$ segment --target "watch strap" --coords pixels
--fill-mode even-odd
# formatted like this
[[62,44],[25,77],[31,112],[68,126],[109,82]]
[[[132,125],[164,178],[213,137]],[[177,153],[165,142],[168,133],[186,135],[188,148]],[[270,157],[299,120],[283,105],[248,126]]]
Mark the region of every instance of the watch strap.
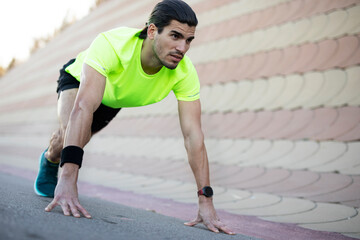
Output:
[[199,198],[200,195],[204,195],[206,197],[212,197],[213,195],[213,191],[211,187],[210,186],[206,186],[201,189],[199,190],[198,191],[197,193]]

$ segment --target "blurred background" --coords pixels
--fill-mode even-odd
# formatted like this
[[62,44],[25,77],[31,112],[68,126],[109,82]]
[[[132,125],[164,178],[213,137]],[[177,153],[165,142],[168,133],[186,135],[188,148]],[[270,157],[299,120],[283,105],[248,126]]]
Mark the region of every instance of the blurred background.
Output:
[[[216,194],[215,207],[237,216],[254,216],[267,221],[295,224],[306,229],[333,232],[360,239],[360,105],[360,0],[187,0],[197,14],[199,21],[194,42],[188,54],[197,69],[201,83],[202,118],[211,170],[212,181]],[[10,10],[2,3],[1,10],[11,14],[13,21],[20,23],[20,27],[7,27],[1,47],[2,76],[0,80],[0,165],[3,169],[25,169],[35,174],[37,170],[37,158],[47,145],[51,134],[57,127],[56,103],[58,98],[55,92],[59,69],[79,52],[87,48],[98,33],[120,26],[143,27],[156,1],[113,0],[101,1],[85,1],[62,2],[63,10],[48,32],[41,32],[43,22],[50,22],[51,16],[30,11],[31,17],[19,12],[9,3]],[[122,110],[115,120],[86,146],[86,160],[80,176],[82,182],[173,200],[185,204],[196,203],[194,180],[187,162],[178,121],[176,100],[172,93],[164,101],[150,106]],[[40,19],[27,26],[34,15],[41,15]],[[47,6],[48,2],[38,2]]]
[[72,1],[68,0],[62,1],[55,1],[35,0],[33,1],[16,0],[12,1],[0,1],[0,27],[3,32],[0,47],[0,76],[4,75],[5,72],[19,63],[25,61],[33,52],[42,47],[68,26],[81,19],[98,6],[103,1],[99,0],[86,0]]

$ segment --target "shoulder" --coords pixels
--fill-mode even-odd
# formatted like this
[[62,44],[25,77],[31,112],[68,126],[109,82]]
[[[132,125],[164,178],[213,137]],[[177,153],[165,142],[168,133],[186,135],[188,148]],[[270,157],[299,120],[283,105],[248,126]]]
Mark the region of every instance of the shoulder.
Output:
[[106,40],[116,54],[122,61],[123,62],[130,60],[132,55],[134,54],[135,50],[138,46],[140,41],[142,41],[143,40],[138,37],[138,33],[142,30],[138,29],[125,27],[121,27],[105,32],[103,32],[102,35]]
[[140,31],[140,29],[124,27],[120,27],[118,28],[112,29],[108,31],[101,33],[100,35],[104,36],[110,43],[122,42],[130,40],[134,40],[138,39],[138,34]]
[[125,44],[125,45],[129,42],[137,43],[137,39],[136,35],[139,30],[137,29],[131,28],[121,27],[119,28],[114,29],[98,34],[97,36],[93,41],[90,47],[95,48],[101,48],[99,49],[107,48],[115,50],[115,51]]

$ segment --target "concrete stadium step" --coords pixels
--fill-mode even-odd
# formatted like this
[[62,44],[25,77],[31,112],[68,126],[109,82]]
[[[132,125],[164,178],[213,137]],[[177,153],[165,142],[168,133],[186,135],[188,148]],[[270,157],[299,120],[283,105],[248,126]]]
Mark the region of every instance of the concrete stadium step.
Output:
[[[353,19],[351,18],[346,18],[345,28],[341,28],[341,31],[337,31],[333,29],[334,25],[326,25],[330,17],[326,14],[315,16],[314,22],[317,23],[318,20],[321,24],[321,27],[317,24],[311,24],[309,31],[302,33],[301,30],[306,30],[293,23],[287,23],[275,26],[265,32],[263,30],[259,30],[238,36],[221,39],[216,41],[216,48],[213,46],[215,42],[207,42],[198,46],[194,46],[189,54],[195,64],[203,63],[208,60],[213,61],[219,59],[223,59],[230,58],[221,51],[208,51],[208,49],[227,49],[231,46],[233,50],[233,54],[231,57],[237,56],[238,57],[259,52],[264,52],[289,47],[293,42],[287,38],[281,38],[281,36],[291,36],[295,33],[304,36],[301,42],[297,42],[300,44],[307,42],[314,43],[321,41],[326,41],[327,35],[330,32],[334,32],[338,33],[333,37],[338,37],[349,33],[342,30],[352,29]],[[196,56],[201,56],[200,52],[204,52],[211,53],[206,60],[202,59]],[[334,12],[333,15],[347,15],[346,11],[341,9]],[[263,35],[273,38],[272,44],[266,43],[264,41]],[[349,7],[349,11],[353,7],[356,11],[359,5],[355,6]],[[356,34],[359,32],[351,33],[352,34]],[[281,40],[286,39],[286,42]]]
[[[312,22],[308,20],[310,17],[318,15],[322,13],[329,12],[339,9],[346,8],[359,2],[357,0],[349,1],[325,1],[320,3],[307,0],[298,0],[296,1],[289,1],[278,4],[259,11],[255,11],[247,14],[243,14],[232,18],[228,20],[224,20],[215,23],[209,30],[199,29],[198,34],[201,39],[194,44],[200,44],[210,40],[217,40],[222,37],[229,37],[242,34],[260,29],[265,28],[287,22],[295,21],[297,25],[298,25],[305,30],[308,30]],[[348,32],[356,27],[356,18],[352,15],[356,15],[357,8],[350,8],[350,12],[348,10],[349,18],[353,21],[349,21],[348,26]],[[300,43],[300,40],[304,35],[298,39],[294,39],[295,43]],[[215,31],[215,29],[222,29],[222,31]],[[245,22],[248,24],[241,24]]]

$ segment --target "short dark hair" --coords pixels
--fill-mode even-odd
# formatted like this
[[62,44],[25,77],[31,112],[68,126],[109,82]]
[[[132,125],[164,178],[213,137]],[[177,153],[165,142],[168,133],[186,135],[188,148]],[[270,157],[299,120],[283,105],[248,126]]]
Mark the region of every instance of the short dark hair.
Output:
[[179,22],[188,24],[190,26],[197,26],[198,22],[195,12],[192,9],[187,3],[181,0],[163,0],[156,5],[153,10],[145,27],[141,32],[139,36],[140,38],[145,39],[147,36],[147,31],[148,25],[152,23],[158,28],[158,32],[161,33],[164,27],[168,26],[173,19]]

